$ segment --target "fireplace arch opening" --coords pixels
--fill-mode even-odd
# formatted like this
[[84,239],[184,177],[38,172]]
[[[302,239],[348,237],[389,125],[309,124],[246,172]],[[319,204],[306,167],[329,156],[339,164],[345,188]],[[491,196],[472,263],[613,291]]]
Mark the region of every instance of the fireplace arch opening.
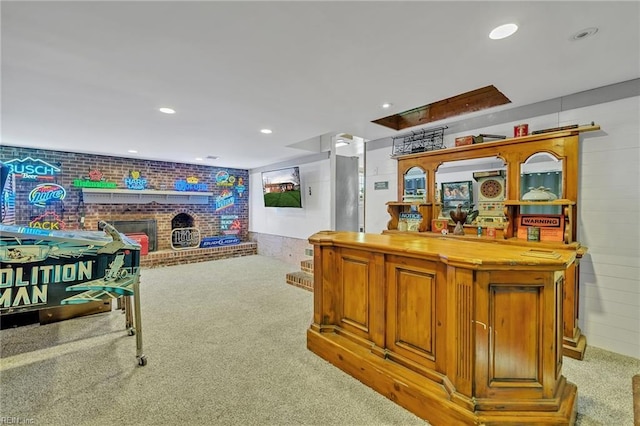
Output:
[[184,228],[189,228],[194,227],[195,220],[192,216],[188,214],[183,212],[178,214],[172,218],[171,223],[171,229]]
[[171,246],[174,250],[198,248],[201,239],[200,232],[195,226],[196,221],[192,215],[184,212],[179,212],[171,220]]

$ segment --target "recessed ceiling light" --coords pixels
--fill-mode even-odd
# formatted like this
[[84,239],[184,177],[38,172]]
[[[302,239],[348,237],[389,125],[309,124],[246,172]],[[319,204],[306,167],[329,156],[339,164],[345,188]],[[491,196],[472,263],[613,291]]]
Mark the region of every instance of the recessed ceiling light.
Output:
[[210,160],[216,160],[220,158],[218,156],[208,155],[206,158]]
[[264,128],[266,129],[261,129],[261,131],[260,129],[261,133],[266,134],[271,134],[272,132],[272,130],[268,129]]
[[505,24],[497,27],[492,30],[489,35],[490,38],[496,40],[505,38],[510,36],[515,33],[518,29],[518,25],[511,23]]
[[575,41],[582,40],[586,38],[596,34],[598,32],[598,28],[594,27],[590,27],[590,28],[583,29],[573,34],[570,38],[570,40]]
[[196,157],[195,160],[198,161],[203,161],[203,158],[201,157]]
[[391,107],[393,105],[390,103],[384,103],[380,106],[382,106],[382,108],[387,109]]
[[166,114],[174,114],[176,111],[174,109],[166,107],[161,107],[163,108],[159,108],[159,111]]
[[138,153],[138,151],[133,149],[128,150],[128,153],[132,153],[133,154]]

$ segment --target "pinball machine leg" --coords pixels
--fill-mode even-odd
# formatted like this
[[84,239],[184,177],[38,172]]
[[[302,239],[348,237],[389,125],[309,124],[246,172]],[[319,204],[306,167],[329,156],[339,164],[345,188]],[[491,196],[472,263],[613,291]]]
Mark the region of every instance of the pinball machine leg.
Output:
[[129,335],[131,336],[135,335],[135,332],[133,316],[131,302],[132,296],[122,296],[125,316],[125,327]]
[[146,355],[143,354],[142,333],[141,311],[140,304],[140,285],[139,280],[134,280],[134,295],[133,299],[134,309],[135,323],[136,345],[136,357],[138,361],[138,365],[143,366],[147,365],[147,360]]

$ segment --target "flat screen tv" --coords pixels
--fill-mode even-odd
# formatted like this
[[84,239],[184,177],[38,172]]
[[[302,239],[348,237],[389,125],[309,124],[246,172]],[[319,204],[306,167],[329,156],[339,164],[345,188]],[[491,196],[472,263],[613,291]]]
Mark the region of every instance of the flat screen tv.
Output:
[[299,166],[264,172],[262,174],[263,191],[265,207],[275,207],[298,208],[302,208]]

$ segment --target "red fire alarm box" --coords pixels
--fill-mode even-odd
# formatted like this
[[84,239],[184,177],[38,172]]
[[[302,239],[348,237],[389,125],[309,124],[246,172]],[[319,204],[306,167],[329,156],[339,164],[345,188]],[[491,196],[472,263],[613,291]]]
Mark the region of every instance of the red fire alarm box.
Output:
[[148,255],[149,240],[147,235],[143,233],[127,233],[126,236],[135,241],[141,246],[140,253],[140,255]]

